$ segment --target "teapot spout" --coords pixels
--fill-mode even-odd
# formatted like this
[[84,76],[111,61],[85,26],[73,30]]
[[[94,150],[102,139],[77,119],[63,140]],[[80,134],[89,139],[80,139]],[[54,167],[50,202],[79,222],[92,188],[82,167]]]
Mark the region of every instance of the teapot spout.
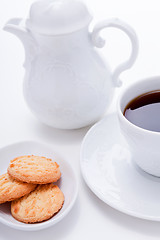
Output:
[[24,22],[24,20],[19,18],[16,18],[9,20],[4,27],[3,30],[7,31],[17,36],[21,41],[22,42],[25,49],[26,55],[27,55],[25,64],[24,63],[24,68],[27,63],[26,62],[28,62],[28,57],[30,61],[31,61],[35,52],[35,50],[34,52],[36,46],[35,41],[30,32],[25,26],[23,22]]
[[21,40],[25,47],[26,41],[26,40],[28,33],[25,27],[23,26],[22,25],[23,20],[18,18],[14,18],[14,19],[9,20],[4,27],[3,30],[7,31],[15,35]]

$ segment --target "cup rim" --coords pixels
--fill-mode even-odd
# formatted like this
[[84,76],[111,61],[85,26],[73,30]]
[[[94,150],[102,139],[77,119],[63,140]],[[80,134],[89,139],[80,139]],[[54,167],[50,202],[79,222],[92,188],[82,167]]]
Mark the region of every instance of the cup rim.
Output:
[[122,98],[128,90],[132,89],[133,87],[137,85],[137,86],[141,83],[146,81],[157,80],[155,79],[159,80],[158,79],[160,80],[160,75],[156,75],[158,76],[153,76],[146,78],[141,79],[133,83],[129,84],[130,85],[124,88],[126,89],[123,89],[118,98],[117,105],[117,110],[118,114],[122,121],[130,127],[131,127],[136,130],[143,133],[151,135],[151,134],[157,136],[159,136],[160,134],[160,132],[158,132],[150,130],[145,129],[138,126],[129,121],[123,114],[123,112],[121,110],[121,100]]

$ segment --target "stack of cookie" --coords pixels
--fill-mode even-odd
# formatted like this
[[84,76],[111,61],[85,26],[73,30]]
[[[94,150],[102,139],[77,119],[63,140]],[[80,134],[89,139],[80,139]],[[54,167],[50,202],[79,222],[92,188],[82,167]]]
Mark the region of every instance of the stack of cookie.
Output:
[[52,184],[61,178],[61,174],[60,169],[58,164],[50,159],[43,157],[36,156],[32,155],[33,156],[24,156],[18,157],[10,161],[10,164],[7,170],[8,173],[4,174],[0,176],[0,203],[11,201],[11,212],[13,217],[19,221],[26,223],[31,223],[40,222],[46,220],[50,218],[61,209],[64,201],[64,196],[62,192],[57,185]]

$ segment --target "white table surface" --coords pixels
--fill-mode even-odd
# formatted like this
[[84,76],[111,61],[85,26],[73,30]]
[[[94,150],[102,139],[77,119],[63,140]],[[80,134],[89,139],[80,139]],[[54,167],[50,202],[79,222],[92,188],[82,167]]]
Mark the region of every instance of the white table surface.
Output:
[[[42,124],[31,114],[24,101],[22,90],[22,82],[24,71],[22,64],[24,61],[24,52],[23,47],[19,40],[14,36],[2,30],[4,25],[7,20],[13,17],[26,17],[28,13],[29,7],[33,0],[0,0],[0,146],[4,146],[18,141],[27,140],[37,140],[43,142],[52,144],[55,151],[60,152],[72,165],[78,177],[79,183],[79,192],[77,200],[71,212],[60,222],[51,228],[37,232],[25,232],[12,229],[4,225],[0,224],[0,239],[11,240],[46,239],[66,240],[93,239],[135,239],[160,239],[160,223],[147,221],[128,216],[113,209],[98,199],[90,190],[86,185],[80,173],[79,160],[80,146],[83,138],[89,127],[83,129],[68,131],[52,129]],[[93,23],[105,18],[118,17],[132,25],[136,30],[140,43],[140,52],[136,63],[132,69],[121,75],[125,85],[138,79],[154,75],[160,75],[160,4],[159,0],[136,0],[132,1],[124,0],[86,0],[94,16]],[[118,30],[109,29],[103,34],[106,39],[107,44],[103,51],[105,57],[110,60],[111,67],[115,67],[121,61],[127,58],[130,50],[130,45],[127,37]]]

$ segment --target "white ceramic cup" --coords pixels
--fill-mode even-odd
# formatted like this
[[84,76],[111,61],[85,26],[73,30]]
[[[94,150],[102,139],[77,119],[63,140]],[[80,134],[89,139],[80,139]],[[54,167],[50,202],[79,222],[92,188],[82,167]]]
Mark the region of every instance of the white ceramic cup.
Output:
[[132,158],[137,164],[142,169],[146,172],[155,176],[160,177],[160,132],[156,132],[144,129],[137,126],[132,123],[128,120],[126,118],[123,114],[126,106],[131,100],[140,95],[147,92],[156,90],[160,90],[160,76],[156,76],[158,77],[153,77],[136,82],[125,89],[121,94],[118,100],[118,117],[121,130],[125,138],[128,143],[132,157]]

